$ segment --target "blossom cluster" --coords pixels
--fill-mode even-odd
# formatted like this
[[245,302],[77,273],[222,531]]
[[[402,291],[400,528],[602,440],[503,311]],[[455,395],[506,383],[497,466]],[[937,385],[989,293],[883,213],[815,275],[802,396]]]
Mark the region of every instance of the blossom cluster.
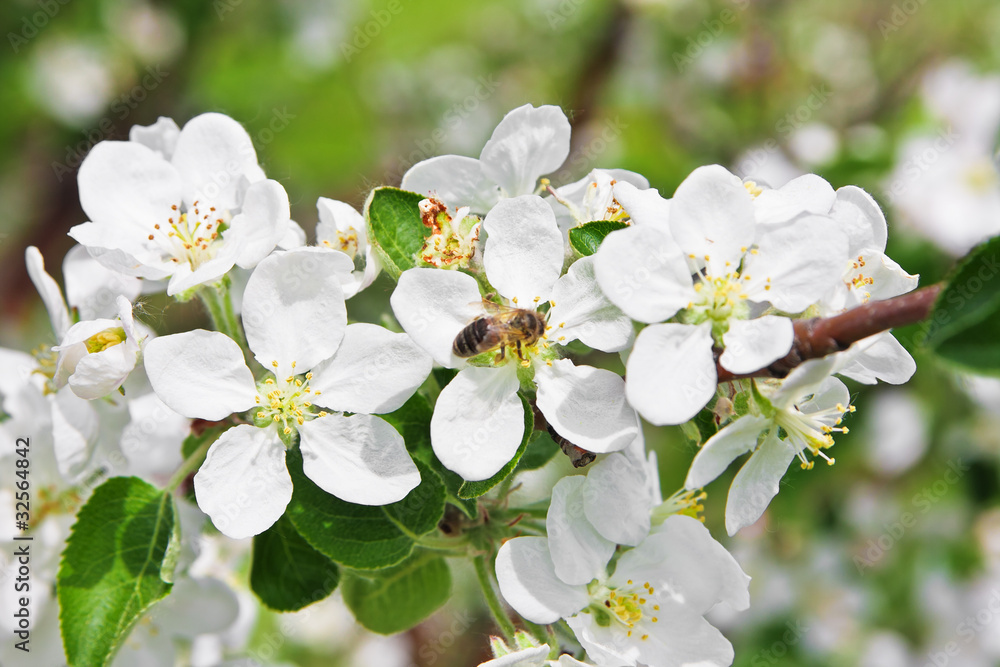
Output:
[[[29,355],[5,349],[2,393],[5,431],[27,422],[43,424],[52,466],[35,468],[54,498],[73,488],[59,508],[71,515],[92,486],[109,474],[134,475],[176,488],[182,440],[211,426],[216,437],[191,468],[196,505],[226,537],[237,539],[263,534],[284,516],[295,491],[285,455],[298,451],[305,476],[326,493],[350,505],[382,507],[404,500],[423,481],[412,444],[390,416],[417,394],[434,399],[428,439],[435,463],[467,484],[495,484],[512,475],[534,432],[543,431],[598,463],[557,483],[538,534],[508,533],[496,554],[495,573],[504,598],[523,618],[541,625],[565,620],[592,662],[600,666],[732,663],[732,647],[703,617],[713,606],[748,607],[747,576],[695,518],[702,489],[742,455],[750,452],[729,493],[725,522],[730,535],[761,518],[792,460],[811,468],[816,457],[833,464],[828,452],[853,406],[841,376],[861,382],[904,383],[914,371],[913,359],[889,333],[878,334],[834,355],[801,364],[783,379],[753,377],[791,353],[797,319],[826,316],[913,290],[918,280],[886,256],[887,221],[866,192],[806,174],[777,189],[739,178],[719,165],[696,168],[667,199],[633,171],[595,169],[579,181],[556,187],[544,176],[559,169],[570,151],[570,122],[558,107],[525,105],[503,118],[478,158],[441,155],[408,170],[400,188],[421,198],[414,214],[423,243],[400,268],[365,215],[343,202],[319,198],[315,243],[292,218],[285,187],[264,175],[248,133],[221,113],[203,114],[180,127],[170,119],[132,129],[129,140],[96,145],[79,169],[80,201],[89,220],[69,232],[78,243],[64,262],[65,298],[34,247],[26,251],[27,268],[51,316],[54,344]],[[663,501],[654,455],[645,453],[642,425],[681,425],[705,414],[718,430],[701,445],[683,487]],[[215,327],[158,335],[143,315],[142,296],[161,292],[178,301],[201,299]],[[347,303],[392,266],[391,316],[380,325],[350,321]],[[497,664],[541,664],[559,657],[540,644],[508,645],[496,641]],[[54,541],[60,546],[69,526],[63,521]],[[559,665],[584,663],[565,655]]]

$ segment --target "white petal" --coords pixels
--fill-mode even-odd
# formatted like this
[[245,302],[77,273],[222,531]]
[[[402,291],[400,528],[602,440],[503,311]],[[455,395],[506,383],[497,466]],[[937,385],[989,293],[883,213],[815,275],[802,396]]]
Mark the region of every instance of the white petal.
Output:
[[795,454],[795,449],[786,441],[780,440],[773,431],[765,440],[742,468],[733,480],[726,506],[726,527],[728,534],[732,536],[741,529],[754,523],[761,517],[771,500],[779,492],[779,484]]
[[344,339],[335,356],[314,368],[310,387],[321,392],[312,402],[334,410],[370,414],[380,414],[392,412],[400,407],[426,379],[433,365],[431,357],[415,344],[407,334],[391,332],[383,327],[364,323],[347,325]]
[[154,609],[155,620],[153,624],[160,632],[192,638],[202,634],[221,633],[237,620],[240,610],[239,601],[233,590],[223,581],[211,577],[197,578],[190,576],[184,576],[177,579],[168,597]]
[[107,269],[128,276],[148,278],[150,280],[159,280],[168,277],[178,269],[177,265],[164,259],[160,251],[144,245],[145,236],[139,237],[127,232],[123,233],[122,228],[113,224],[88,222],[72,227],[68,235],[86,248],[91,256]]
[[239,346],[224,334],[202,330],[188,332],[155,338],[147,343],[144,349],[144,364],[152,388],[164,403],[176,412],[185,416],[213,421],[223,419],[231,414],[245,411],[255,404],[255,387],[253,375],[247,367]]
[[335,353],[343,337],[347,319],[343,293],[337,274],[351,261],[341,252],[318,248],[301,248],[277,254],[273,254],[261,261],[250,278],[244,291],[242,319],[250,349],[261,364],[279,376],[293,373],[292,361],[296,373],[303,373]]
[[129,131],[129,141],[141,144],[149,148],[168,161],[171,159],[181,129],[172,118],[160,116],[153,125],[147,126],[133,125]]
[[63,262],[63,273],[66,290],[66,301],[72,307],[77,308],[81,320],[85,320],[111,316],[114,309],[115,297],[121,295],[132,301],[140,294],[142,284],[140,280],[109,270],[92,258],[83,245],[76,245],[67,252]]
[[288,197],[283,187],[276,181],[268,179],[251,184],[245,194],[241,212],[232,219],[230,227],[224,234],[224,239],[227,244],[233,242],[238,243],[239,251],[235,261],[241,268],[248,269],[252,268],[272,251],[288,230],[290,223],[290,211]]
[[184,180],[184,201],[190,205],[196,200],[204,200],[220,208],[232,210],[241,205],[241,178],[259,172],[256,155],[250,136],[238,122],[227,116],[219,113],[205,113],[192,119],[185,124],[178,138],[172,162]]
[[166,292],[168,296],[177,295],[200,285],[216,283],[233,268],[238,254],[238,245],[234,240],[224,244],[213,258],[200,264],[193,271],[189,262],[182,262],[174,266],[175,270],[168,283]]
[[836,222],[838,228],[845,233],[849,242],[849,256],[856,256],[862,249],[873,248],[884,252],[887,239],[887,223],[879,206],[867,192],[855,186],[847,186],[837,189],[836,199],[829,214]]
[[669,234],[670,201],[662,197],[656,189],[646,187],[642,189],[631,183],[620,180],[613,185],[614,197],[629,215],[633,224],[640,225],[651,225],[659,228]]
[[838,355],[829,355],[822,358],[808,360],[796,367],[781,382],[780,386],[770,397],[773,405],[780,408],[787,408],[800,401],[803,397],[814,393],[829,377],[835,371],[838,361]]
[[473,212],[484,214],[492,208],[500,197],[495,182],[484,175],[478,159],[454,155],[445,155],[431,158],[420,162],[411,167],[402,178],[401,189],[431,196],[444,202],[449,208],[456,209],[462,206],[470,206]]
[[646,420],[656,425],[680,424],[695,416],[716,393],[717,380],[710,328],[706,325],[696,327],[682,324],[669,323],[650,326],[640,332],[627,364],[626,389],[628,400]]
[[284,234],[277,242],[277,247],[282,250],[290,250],[302,247],[307,244],[307,239],[305,230],[295,221],[290,219]]
[[500,368],[470,367],[460,371],[441,392],[435,405],[430,427],[432,446],[437,457],[446,467],[471,481],[488,479],[499,471],[516,453],[524,433],[524,418],[523,405],[517,395],[519,384],[513,363]]
[[577,367],[569,358],[552,361],[551,366],[543,364],[536,368],[537,395],[536,403],[550,425],[562,436],[579,447],[598,453],[617,451],[629,445],[638,434],[638,417],[625,398],[625,384],[621,377],[612,371],[582,365]]
[[551,300],[556,304],[550,309],[547,321],[553,332],[548,335],[562,345],[577,339],[592,348],[608,352],[620,351],[630,344],[634,335],[631,319],[605,297],[596,280],[593,256],[581,258],[572,264],[565,275],[558,279],[552,291]]
[[750,580],[730,553],[712,537],[707,528],[698,520],[688,516],[676,515],[669,517],[638,547],[622,556],[610,581],[612,585],[623,585],[628,577],[636,581],[649,581],[654,589],[664,585],[670,588],[670,595],[681,599],[690,613],[702,615],[720,602],[725,602],[738,611],[749,607],[748,584]]
[[485,315],[478,283],[470,275],[456,271],[424,268],[414,268],[402,273],[390,299],[394,315],[408,335],[421,347],[430,354],[437,363],[448,368],[454,368],[465,364],[464,360],[452,354],[452,349],[456,336],[474,319]]
[[119,445],[120,449],[129,461],[129,473],[166,483],[170,475],[181,463],[181,445],[190,431],[191,420],[177,413],[162,402],[156,394],[152,392],[128,401],[129,424],[123,429]]
[[749,320],[730,320],[728,332],[723,335],[725,349],[719,360],[722,366],[731,372],[739,374],[752,372],[763,368],[783,357],[790,351],[794,338],[794,332],[792,321],[785,317],[769,315]]
[[45,271],[43,258],[37,247],[29,246],[25,252],[25,262],[29,276],[44,304],[49,316],[53,331],[57,341],[61,341],[71,326],[71,322],[67,306],[61,290],[53,278]]
[[317,206],[319,221],[316,227],[317,244],[327,241],[339,248],[338,233],[345,234],[352,232],[356,235],[359,252],[368,246],[366,224],[363,216],[352,206],[344,202],[323,197],[317,199]]
[[114,225],[123,233],[137,234],[144,238],[153,231],[153,224],[166,224],[169,217],[177,217],[171,207],[180,203],[182,192],[181,176],[171,164],[145,146],[132,142],[102,141],[93,147],[79,169],[78,180],[81,205],[92,222]]
[[703,487],[715,479],[738,457],[755,448],[759,435],[769,426],[769,421],[762,416],[746,415],[737,419],[723,428],[704,443],[692,462],[685,483],[685,488],[694,489]]
[[769,302],[781,310],[794,313],[803,311],[825,294],[841,279],[847,258],[847,243],[845,235],[834,226],[830,218],[823,216],[804,216],[787,225],[769,228],[763,233],[758,243],[758,252],[747,255],[742,272],[745,292],[752,300]]
[[53,447],[59,473],[67,480],[73,480],[85,470],[97,445],[98,431],[98,416],[91,403],[75,395],[70,388],[64,388],[57,393],[51,403]]
[[502,545],[497,553],[495,569],[500,591],[506,601],[524,618],[535,623],[548,624],[569,616],[583,608],[589,602],[585,587],[565,584],[556,575],[546,538],[540,537],[515,537]]
[[118,389],[135,366],[139,350],[134,344],[123,342],[98,352],[87,354],[79,360],[73,373],[69,378],[69,384],[75,394],[85,399],[90,400],[101,398]]
[[567,118],[560,108],[549,105],[536,108],[526,104],[509,112],[498,125],[481,152],[480,161],[484,175],[500,185],[506,196],[513,197],[533,193],[539,177],[558,169],[569,155],[571,129]]
[[910,274],[904,270],[892,259],[882,254],[866,255],[866,265],[859,270],[874,282],[869,285],[859,289],[872,299],[881,300],[904,294],[917,288],[919,276]]
[[906,383],[916,371],[916,363],[909,353],[890,332],[882,332],[856,343],[840,355],[837,372],[856,381],[866,384],[874,384],[878,379],[896,385]]
[[567,476],[558,481],[552,490],[551,502],[546,519],[546,530],[555,573],[563,582],[573,585],[583,585],[604,574],[605,568],[615,550],[616,545],[598,533],[585,516],[584,506],[587,478],[580,476]]
[[648,492],[645,468],[641,463],[632,460],[623,453],[613,453],[592,465],[587,476],[587,486],[584,497],[584,509],[587,519],[602,536],[615,543],[636,547],[650,531],[650,514],[652,507],[652,500]]
[[490,282],[501,295],[516,302],[521,308],[530,308],[540,300],[547,300],[562,268],[564,255],[563,240],[551,208],[538,196],[526,195],[500,201],[486,216],[482,226],[487,233],[483,262]]
[[548,645],[544,645],[536,647],[531,647],[515,651],[506,655],[482,663],[477,667],[513,667],[517,665],[524,667],[541,667],[547,664],[546,659],[551,649]]
[[755,216],[752,198],[740,179],[719,165],[699,167],[680,184],[671,202],[670,228],[673,238],[684,251],[706,261],[711,275],[718,276],[726,273],[726,262],[736,265],[745,250],[753,244],[755,233]]
[[285,466],[285,448],[273,428],[263,429],[248,425],[239,425],[228,430],[210,447],[205,461],[194,478],[194,486],[199,508],[210,516],[215,526],[228,537],[239,539],[259,534],[271,526],[283,514],[292,494],[292,481]]
[[389,424],[379,417],[358,414],[347,417],[334,414],[309,421],[299,427],[304,472],[315,483],[329,493],[349,502],[365,505],[383,505],[401,500],[420,483],[420,474],[406,450],[402,436]]
[[640,225],[614,231],[605,238],[594,257],[595,275],[602,290],[608,299],[633,319],[648,323],[661,322],[689,304],[695,295],[690,271],[681,251],[666,231],[655,225]]
[[790,181],[778,189],[766,189],[754,199],[757,223],[764,225],[783,224],[804,213],[829,214],[837,196],[832,187],[826,180],[814,174],[806,174]]

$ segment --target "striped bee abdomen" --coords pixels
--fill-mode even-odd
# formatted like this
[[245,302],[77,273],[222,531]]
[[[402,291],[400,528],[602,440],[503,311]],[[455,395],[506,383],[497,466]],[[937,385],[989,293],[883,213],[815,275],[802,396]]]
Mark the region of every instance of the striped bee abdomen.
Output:
[[496,347],[500,342],[500,337],[491,329],[491,317],[481,317],[472,322],[459,332],[453,343],[453,353],[457,356],[465,358],[471,357]]

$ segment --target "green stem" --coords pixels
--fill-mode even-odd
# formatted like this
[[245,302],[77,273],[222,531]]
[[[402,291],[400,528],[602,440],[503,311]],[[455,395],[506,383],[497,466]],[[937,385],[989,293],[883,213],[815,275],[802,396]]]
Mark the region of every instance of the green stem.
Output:
[[234,310],[230,293],[228,280],[224,280],[216,285],[204,285],[197,290],[197,294],[209,312],[214,328],[234,340],[243,348],[247,345]]
[[215,440],[214,438],[207,438],[181,465],[168,482],[165,489],[169,494],[175,491],[191,472],[198,469],[205,460],[208,450]]
[[544,644],[548,644],[551,649],[548,659],[554,659],[558,658],[560,649],[559,643],[551,626],[541,626],[532,622],[525,620],[525,626],[536,640]]
[[478,579],[485,599],[490,610],[508,645],[514,646],[515,629],[513,623],[507,615],[493,587],[491,578],[489,574],[485,554],[474,558],[474,564]]

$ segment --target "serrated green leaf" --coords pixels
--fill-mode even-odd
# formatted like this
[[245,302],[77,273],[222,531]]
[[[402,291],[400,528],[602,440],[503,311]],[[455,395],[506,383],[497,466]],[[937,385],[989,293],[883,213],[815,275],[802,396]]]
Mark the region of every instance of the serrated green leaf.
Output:
[[573,248],[584,257],[595,253],[606,236],[612,232],[627,227],[627,223],[612,221],[594,221],[569,229],[569,239]]
[[935,301],[923,340],[924,344],[939,355],[973,373],[1000,374],[1000,271],[1000,236],[990,239],[973,249],[959,264],[952,273]]
[[384,511],[403,528],[405,532],[412,536],[419,536],[434,530],[444,515],[446,492],[444,481],[423,461],[418,459],[414,461],[420,473],[421,483],[410,491],[404,499],[383,507]]
[[396,566],[375,572],[346,572],[342,584],[342,593],[345,602],[359,623],[367,629],[380,634],[394,634],[410,629],[428,617],[449,599],[451,586],[450,571],[444,559],[430,552],[418,551],[406,561]]
[[416,258],[423,245],[424,239],[430,235],[431,230],[423,224],[418,203],[427,196],[390,187],[382,187],[373,190],[366,203],[364,212],[368,231],[368,239],[374,245],[380,256],[385,270],[393,279],[397,279],[402,272],[417,265]]
[[286,514],[267,530],[254,537],[250,582],[251,589],[266,606],[277,611],[287,612],[301,609],[326,597],[335,590],[339,581],[339,570],[335,563],[314,548],[297,532]]
[[560,445],[554,441],[548,431],[534,430],[529,437],[526,449],[517,466],[517,470],[532,470],[540,468],[550,461],[560,450]]
[[286,512],[296,530],[314,548],[338,564],[357,569],[377,569],[397,564],[406,558],[413,549],[413,541],[400,530],[379,507],[356,505],[339,499],[323,491],[304,474],[301,453],[296,448],[286,454],[286,465],[293,481],[293,495]]
[[114,477],[98,487],[79,513],[63,553],[57,580],[57,590],[64,647],[70,666],[99,667],[110,663],[132,627],[153,604],[167,595],[172,587],[164,578],[172,579],[172,572],[165,571],[165,564],[174,537],[175,511],[170,495],[136,477]]
[[481,496],[498,484],[514,471],[525,451],[534,426],[533,410],[523,396],[519,396],[522,402],[524,413],[524,431],[521,443],[511,460],[499,471],[495,475],[488,479],[480,481],[465,481],[458,491],[459,498],[475,498]]

